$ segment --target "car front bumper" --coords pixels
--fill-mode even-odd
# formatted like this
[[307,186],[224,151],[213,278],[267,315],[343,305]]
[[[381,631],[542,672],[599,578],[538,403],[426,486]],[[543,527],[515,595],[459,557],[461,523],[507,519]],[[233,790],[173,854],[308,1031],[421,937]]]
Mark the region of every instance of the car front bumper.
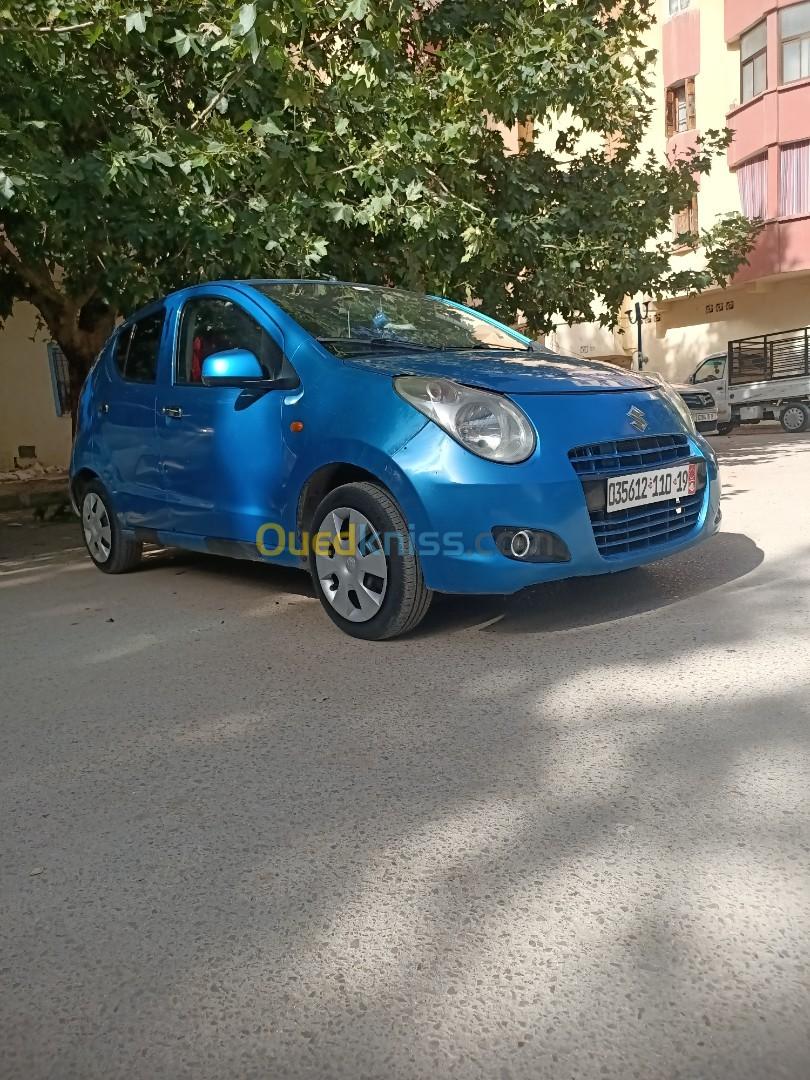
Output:
[[[599,550],[582,482],[567,454],[570,448],[613,441],[642,440],[648,436],[685,435],[681,423],[658,394],[639,392],[592,395],[593,401],[584,402],[578,394],[516,399],[538,428],[538,449],[529,461],[517,466],[506,466],[478,459],[430,423],[395,457],[408,482],[399,494],[410,523],[414,546],[419,553],[427,586],[439,592],[478,594],[509,594],[543,581],[616,572],[663,558],[697,544],[719,529],[720,482],[713,452],[702,437],[688,436],[688,460],[704,463],[705,484],[689,505],[689,526],[666,531],[648,544],[627,544],[628,549]],[[499,527],[545,530],[556,535],[567,547],[571,560],[564,562],[527,562],[508,557],[498,547],[492,532]],[[631,428],[626,414],[631,405],[642,406],[650,424],[643,436]],[[673,499],[670,519],[679,525],[679,512]]]

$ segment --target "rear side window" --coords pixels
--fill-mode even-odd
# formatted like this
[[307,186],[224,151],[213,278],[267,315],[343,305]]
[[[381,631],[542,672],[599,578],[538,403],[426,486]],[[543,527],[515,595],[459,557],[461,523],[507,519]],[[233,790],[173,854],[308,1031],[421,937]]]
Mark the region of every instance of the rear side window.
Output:
[[159,352],[164,322],[165,313],[162,309],[125,327],[116,340],[116,365],[120,375],[128,381],[151,383],[156,381]]

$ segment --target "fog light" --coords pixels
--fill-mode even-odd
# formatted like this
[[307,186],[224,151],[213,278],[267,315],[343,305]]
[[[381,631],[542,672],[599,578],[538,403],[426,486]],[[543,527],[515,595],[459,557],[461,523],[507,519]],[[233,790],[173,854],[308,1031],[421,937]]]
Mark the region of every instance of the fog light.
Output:
[[518,559],[522,559],[526,557],[530,551],[532,546],[532,538],[526,530],[520,530],[512,536],[510,544],[510,551],[514,558]]
[[571,555],[564,541],[557,535],[549,531],[518,527],[499,526],[492,529],[493,537],[500,552],[507,557],[516,561],[536,563],[570,562]]

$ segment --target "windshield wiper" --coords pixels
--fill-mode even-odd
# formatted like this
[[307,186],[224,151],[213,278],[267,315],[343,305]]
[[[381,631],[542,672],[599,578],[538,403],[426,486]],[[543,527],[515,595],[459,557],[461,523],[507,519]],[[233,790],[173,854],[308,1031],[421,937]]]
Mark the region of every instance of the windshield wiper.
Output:
[[413,342],[407,339],[394,337],[390,335],[384,336],[356,337],[317,337],[318,342],[327,345],[361,345],[365,347],[393,347],[400,351],[404,348],[420,351],[440,351],[443,347],[430,345],[418,342]]
[[453,347],[451,351],[532,351],[529,347],[516,342],[515,346],[478,344],[474,345],[466,346]]

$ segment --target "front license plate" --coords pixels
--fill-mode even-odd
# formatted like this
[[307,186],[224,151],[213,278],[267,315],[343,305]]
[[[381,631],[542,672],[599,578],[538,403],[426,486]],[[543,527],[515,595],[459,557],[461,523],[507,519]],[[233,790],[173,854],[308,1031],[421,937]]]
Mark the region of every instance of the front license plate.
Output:
[[642,472],[607,479],[607,513],[613,512],[637,505],[649,504],[694,494],[697,490],[697,463],[691,462],[680,466]]
[[696,411],[692,413],[693,418],[695,422],[713,422],[717,420],[718,414],[716,410],[706,410],[704,411]]

